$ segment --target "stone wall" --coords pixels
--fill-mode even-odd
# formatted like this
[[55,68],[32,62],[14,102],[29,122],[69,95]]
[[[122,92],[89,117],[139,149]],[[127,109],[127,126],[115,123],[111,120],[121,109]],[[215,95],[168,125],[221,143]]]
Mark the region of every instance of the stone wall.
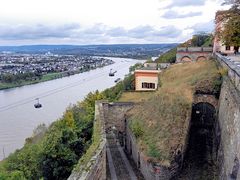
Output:
[[[177,162],[172,163],[169,167],[164,166],[159,163],[154,163],[150,162],[148,158],[143,154],[137,144],[137,142],[128,125],[126,125],[126,133],[125,142],[124,147],[125,145],[125,150],[128,154],[128,156],[132,158],[137,166],[140,170],[146,180],[167,180],[172,178],[176,176],[181,167],[181,163],[175,163]],[[180,161],[181,162],[182,161],[182,157],[179,153]]]
[[233,83],[236,89],[238,89],[239,92],[240,90],[240,66],[239,68],[236,64],[226,57],[223,56],[217,53],[216,52],[215,56],[217,60],[220,64],[220,65],[228,70],[228,76]]
[[178,49],[177,47],[176,62],[196,61],[201,60],[209,60],[212,55],[213,48],[209,47],[179,47]]
[[[148,161],[149,159],[143,153],[139,148],[136,142],[136,140],[134,136],[129,128],[128,124],[128,120],[126,119],[126,115],[127,111],[131,109],[134,105],[134,103],[113,103],[103,102],[102,104],[104,115],[106,131],[111,128],[115,127],[115,128],[119,133],[118,132],[119,138],[119,140],[124,147],[126,152],[129,157],[133,159],[135,163],[143,175],[146,180],[164,180],[169,179],[173,177],[178,173],[180,166],[177,162],[173,162],[170,167],[166,167],[161,165],[162,164],[155,164]],[[182,155],[179,154],[180,160],[178,161],[182,162]]]
[[193,105],[199,103],[208,103],[214,106],[217,111],[218,108],[218,99],[215,99],[217,98],[213,95],[209,94],[195,94],[194,96]]
[[124,127],[125,121],[124,123],[125,117],[126,112],[132,108],[134,104],[135,103],[120,103],[122,102],[114,103],[110,103],[106,102],[102,104],[103,106],[105,122],[105,126],[106,130],[110,128],[114,127],[120,132],[124,132],[125,130],[125,125]]
[[234,84],[233,84],[229,78],[225,78],[223,82],[220,96],[219,105],[219,115],[218,113],[219,124],[221,131],[221,143],[219,153],[219,160],[222,165],[220,172],[220,180],[236,179],[240,179],[239,161],[240,157],[240,95]]
[[101,128],[101,134],[98,136],[101,136],[100,143],[96,150],[91,154],[87,154],[92,157],[91,158],[86,164],[79,164],[79,167],[75,168],[72,173],[68,179],[69,180],[105,180],[106,178],[106,137],[104,123],[104,118],[102,102],[100,101],[95,103],[95,124],[97,121],[100,122]]

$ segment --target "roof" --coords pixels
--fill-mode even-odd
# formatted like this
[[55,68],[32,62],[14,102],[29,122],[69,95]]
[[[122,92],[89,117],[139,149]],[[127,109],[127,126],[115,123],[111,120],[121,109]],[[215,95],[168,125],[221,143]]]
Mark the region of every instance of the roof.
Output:
[[148,68],[144,68],[136,70],[135,69],[135,73],[139,73],[137,72],[142,73],[156,73],[157,74],[161,72],[160,70],[152,69],[154,68],[146,67]]

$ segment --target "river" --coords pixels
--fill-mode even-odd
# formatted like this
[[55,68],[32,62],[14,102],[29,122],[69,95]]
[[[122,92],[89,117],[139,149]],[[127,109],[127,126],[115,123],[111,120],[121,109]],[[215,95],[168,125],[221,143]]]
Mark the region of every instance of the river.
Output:
[[[123,79],[128,72],[130,66],[135,64],[140,61],[131,59],[121,58],[109,58],[116,62],[114,64],[79,74],[37,84],[31,85],[0,91],[0,161],[11,153],[23,146],[26,138],[31,136],[33,131],[39,124],[44,123],[48,125],[57,119],[61,117],[65,110],[68,106],[82,100],[90,92],[97,90],[101,91],[107,88],[114,86],[115,84],[114,80],[118,78]],[[40,102],[43,106],[41,109],[34,109],[35,98],[40,98]],[[109,77],[108,74],[111,69],[118,71],[114,77]]]

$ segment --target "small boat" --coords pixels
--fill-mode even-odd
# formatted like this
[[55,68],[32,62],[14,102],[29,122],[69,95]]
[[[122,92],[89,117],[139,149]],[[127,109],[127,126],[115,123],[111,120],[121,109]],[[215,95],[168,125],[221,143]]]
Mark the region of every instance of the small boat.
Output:
[[43,105],[39,103],[39,98],[36,98],[37,102],[35,105],[34,103],[34,107],[37,108],[41,108],[42,106]]
[[120,81],[120,78],[117,78],[114,82],[116,83]]
[[112,69],[110,69],[109,76],[114,76],[117,71],[114,71],[113,73]]

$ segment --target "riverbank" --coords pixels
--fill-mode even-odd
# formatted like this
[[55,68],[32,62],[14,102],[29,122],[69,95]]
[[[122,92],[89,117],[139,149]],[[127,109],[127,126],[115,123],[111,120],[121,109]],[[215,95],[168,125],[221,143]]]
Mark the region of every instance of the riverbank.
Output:
[[[127,61],[123,62],[121,60],[119,65],[112,65],[112,67],[118,68],[117,76],[122,78],[125,77],[123,81],[118,83],[114,86],[110,85],[106,87],[99,88],[95,93],[89,93],[80,103],[80,101],[68,107],[60,118],[47,127],[46,125],[42,124],[37,127],[33,132],[32,136],[26,139],[23,147],[13,153],[3,161],[0,161],[0,179],[47,179],[56,179],[60,177],[64,179],[68,178],[72,170],[89,147],[92,142],[95,100],[107,99],[111,101],[116,101],[122,92],[130,87],[133,81],[131,80],[133,75],[128,74],[129,67],[134,64]],[[107,83],[107,78],[113,82],[111,77],[102,69],[95,73],[96,82],[100,82],[100,77],[105,80],[101,84]],[[31,119],[33,121],[35,116],[31,114]],[[95,87],[98,83],[91,82]],[[78,94],[81,92],[77,90],[73,90]],[[68,90],[68,92],[65,96],[72,93]],[[101,76],[99,71],[103,71]],[[75,94],[74,99],[78,99]],[[88,72],[87,76],[91,75]],[[53,98],[56,99],[63,99],[59,98]],[[125,75],[129,75],[126,78]]]
[[[108,57],[115,62],[114,64],[82,73],[77,74],[67,77],[60,78],[53,80],[35,84],[0,91],[0,124],[1,122],[0,131],[0,160],[4,158],[2,149],[4,148],[6,157],[13,151],[22,147],[26,138],[32,135],[32,130],[38,125],[44,123],[48,125],[57,119],[61,117],[63,113],[70,104],[75,104],[79,101],[83,100],[88,93],[98,90],[102,91],[115,85],[115,79],[119,78],[124,79],[125,75],[129,73],[129,67],[142,61],[132,59],[118,58],[114,58]],[[39,98],[43,107],[39,109],[34,109],[35,98]],[[109,73],[110,69],[117,70],[117,72],[114,77],[109,77]]]
[[27,85],[35,84],[43,82],[52,80],[69,76],[81,73],[88,72],[88,71],[103,67],[108,66],[112,64],[114,64],[114,62],[113,62],[104,66],[100,66],[93,68],[81,70],[74,71],[68,72],[70,71],[54,73],[49,73],[44,75],[40,78],[32,80],[22,80],[15,83],[6,83],[0,82],[0,90],[8,89],[13,88],[19,87]]

